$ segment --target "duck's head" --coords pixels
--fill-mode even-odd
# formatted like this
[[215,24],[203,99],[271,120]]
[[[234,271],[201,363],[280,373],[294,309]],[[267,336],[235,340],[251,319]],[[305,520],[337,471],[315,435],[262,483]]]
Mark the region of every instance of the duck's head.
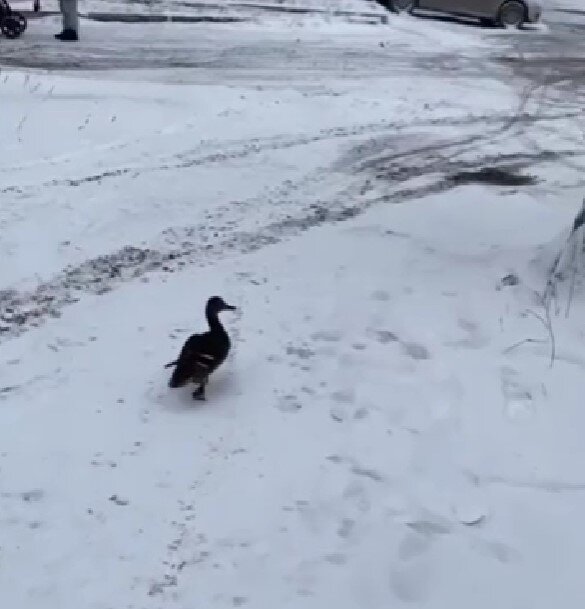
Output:
[[217,296],[212,296],[208,301],[206,307],[206,312],[209,314],[216,315],[221,312],[226,310],[231,311],[235,311],[236,307],[227,304],[221,297]]

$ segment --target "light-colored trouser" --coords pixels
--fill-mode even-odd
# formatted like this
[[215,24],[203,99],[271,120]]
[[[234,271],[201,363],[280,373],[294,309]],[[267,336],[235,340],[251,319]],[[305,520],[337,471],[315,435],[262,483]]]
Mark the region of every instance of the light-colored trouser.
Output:
[[79,32],[78,0],[59,0],[61,13],[63,18],[63,29],[65,30],[70,29]]

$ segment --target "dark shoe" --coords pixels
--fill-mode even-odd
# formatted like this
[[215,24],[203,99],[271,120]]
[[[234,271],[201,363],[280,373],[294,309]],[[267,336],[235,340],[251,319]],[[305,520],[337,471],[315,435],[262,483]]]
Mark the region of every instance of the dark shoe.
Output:
[[78,41],[78,35],[76,31],[71,29],[67,29],[60,33],[55,35],[55,38],[61,41]]

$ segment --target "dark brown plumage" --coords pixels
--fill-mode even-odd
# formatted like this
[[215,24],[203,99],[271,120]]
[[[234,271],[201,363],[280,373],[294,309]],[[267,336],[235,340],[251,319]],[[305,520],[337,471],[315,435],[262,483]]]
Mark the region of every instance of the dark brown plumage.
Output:
[[189,382],[193,382],[200,386],[192,394],[194,399],[205,400],[205,388],[209,377],[226,359],[231,347],[230,339],[225,329],[219,320],[218,314],[225,310],[236,310],[234,306],[227,305],[222,298],[215,296],[208,300],[205,313],[209,326],[209,330],[202,334],[195,334],[188,338],[182,349],[178,359],[166,365],[166,368],[176,366],[169,381],[169,388],[177,388],[185,385]]

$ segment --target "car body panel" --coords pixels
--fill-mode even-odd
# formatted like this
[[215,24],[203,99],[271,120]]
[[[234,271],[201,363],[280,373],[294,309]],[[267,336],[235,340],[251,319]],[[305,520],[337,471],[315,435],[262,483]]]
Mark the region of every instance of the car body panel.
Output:
[[[504,4],[505,0],[418,0],[417,4],[417,8],[455,14],[496,20],[499,15],[500,8]],[[542,12],[542,8],[539,0],[521,0],[527,9],[527,22],[535,22],[539,20]]]
[[528,21],[532,23],[538,22],[542,14],[542,6],[539,2],[533,1],[527,3],[528,15]]

